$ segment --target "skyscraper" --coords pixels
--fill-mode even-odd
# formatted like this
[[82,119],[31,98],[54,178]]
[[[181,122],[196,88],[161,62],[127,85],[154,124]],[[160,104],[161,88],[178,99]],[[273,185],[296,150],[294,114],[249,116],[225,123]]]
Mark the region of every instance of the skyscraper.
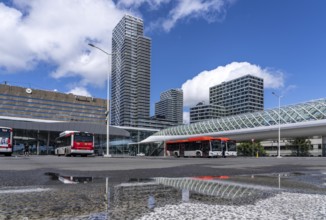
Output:
[[182,124],[183,122],[183,91],[180,89],[171,89],[169,90],[161,93],[159,102],[155,103],[155,115],[158,116],[162,116],[167,120],[172,121],[178,124]]
[[148,119],[150,115],[150,62],[151,40],[143,35],[143,21],[139,18],[134,17],[129,15],[125,15],[113,30],[112,43],[112,70],[111,93],[111,104],[110,108],[111,118],[111,125],[138,127],[138,119]]
[[214,118],[218,118],[226,116],[230,116],[245,113],[259,111],[263,110],[264,106],[264,100],[263,79],[249,74],[244,76],[219,84],[209,88],[209,105],[204,105],[203,103],[199,103],[197,106],[190,108],[190,123],[193,123]]
[[264,93],[263,86],[264,84],[263,79],[249,74],[232,80],[227,82],[224,82],[216,86],[210,87],[210,91],[209,96],[210,103],[219,106],[223,106],[225,109],[225,116],[229,116],[234,115],[251,112],[260,111],[264,109]]

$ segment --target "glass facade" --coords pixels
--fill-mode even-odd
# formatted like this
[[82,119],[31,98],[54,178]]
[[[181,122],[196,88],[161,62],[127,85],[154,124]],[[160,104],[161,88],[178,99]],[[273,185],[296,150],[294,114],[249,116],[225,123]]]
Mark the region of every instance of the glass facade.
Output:
[[[60,132],[52,131],[43,131],[23,129],[13,129],[13,155],[24,155],[24,144],[28,143],[30,147],[30,155],[53,155],[55,147],[55,139],[59,137]],[[115,136],[110,135],[110,154],[129,154],[128,144],[130,141],[129,137]],[[95,155],[101,155],[106,154],[106,135],[102,134],[95,134],[94,137],[95,147],[94,152],[95,150]],[[115,143],[124,143],[122,144],[117,144]]]
[[129,140],[124,142],[124,146],[120,145],[125,149],[125,154],[127,154],[131,156],[136,156],[140,154],[142,154],[145,156],[163,156],[163,151],[164,147],[162,143],[148,143],[144,144],[139,142],[141,141],[152,135],[158,131],[157,129],[143,128],[123,127],[118,127],[125,130],[129,132],[130,134],[130,138]]

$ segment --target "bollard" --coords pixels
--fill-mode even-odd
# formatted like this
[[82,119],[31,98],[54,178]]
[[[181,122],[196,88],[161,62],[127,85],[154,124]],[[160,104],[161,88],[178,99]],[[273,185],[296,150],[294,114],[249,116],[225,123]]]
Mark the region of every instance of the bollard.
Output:
[[258,150],[256,153],[256,158],[260,157],[259,156]]

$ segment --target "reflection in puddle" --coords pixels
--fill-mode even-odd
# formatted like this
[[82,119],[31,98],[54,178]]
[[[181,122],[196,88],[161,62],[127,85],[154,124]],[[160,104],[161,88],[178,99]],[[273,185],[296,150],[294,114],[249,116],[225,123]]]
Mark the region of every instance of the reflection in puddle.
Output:
[[315,193],[324,193],[326,189],[325,185],[324,185],[326,177],[323,173],[315,172],[306,172],[308,173],[300,172],[295,172],[291,173],[274,173],[270,174],[248,175],[233,176],[227,180],[253,185],[258,185],[271,187],[294,192]]
[[184,203],[201,204],[214,205],[218,204],[229,205],[237,205],[252,204],[259,199],[263,199],[275,194],[274,193],[274,189],[268,187],[256,186],[252,186],[244,184],[239,184],[231,182],[225,182],[222,180],[204,180],[200,178],[160,178],[154,178],[145,182],[135,181],[120,184],[113,187],[111,198],[108,202],[112,208],[109,211],[109,216],[113,219],[134,219],[139,218],[145,214],[150,212],[155,208],[163,207],[169,205],[176,205]]
[[148,208],[151,209],[155,208],[156,203],[155,199],[153,195],[149,195],[148,202]]
[[92,177],[81,177],[65,176],[59,176],[59,181],[63,182],[65,184],[71,184],[84,183],[88,183],[93,181]]
[[[282,174],[243,176],[209,176],[182,178],[167,178],[163,177],[150,179],[143,182],[139,180],[121,184],[113,187],[113,194],[111,200],[112,205],[109,216],[113,219],[135,219],[139,218],[148,219],[170,219],[178,217],[188,212],[194,212],[187,218],[195,218],[199,210],[210,210],[209,213],[197,216],[202,218],[206,215],[224,218],[250,218],[256,216],[255,218],[267,218],[269,214],[277,218],[288,218],[296,216],[300,219],[306,219],[312,217],[326,216],[326,212],[322,210],[326,201],[326,190],[322,188],[318,188],[318,192],[323,195],[314,194],[315,187],[298,182],[295,178],[303,176],[305,174],[298,174],[282,173]],[[291,208],[294,201],[304,204],[297,210],[293,212]],[[265,210],[275,205],[277,211],[268,211],[260,213],[260,210]],[[314,203],[315,207],[304,209],[306,202]],[[235,211],[242,214],[237,214],[229,213]],[[288,210],[282,208],[283,205],[287,206]],[[222,208],[227,214],[223,215]],[[315,215],[315,208],[319,214]],[[291,194],[289,190],[292,189]]]
[[[62,175],[55,173],[45,173],[50,179],[60,184],[49,184],[48,191],[25,193],[5,193],[0,195],[0,204],[11,204],[11,206],[2,206],[0,213],[0,219],[20,219],[24,218],[35,219],[139,219],[166,219],[185,218],[192,219],[196,218],[207,219],[213,218],[218,219],[249,218],[264,219],[265,215],[258,215],[261,210],[277,219],[286,219],[296,217],[295,219],[308,219],[296,214],[305,211],[304,207],[308,204],[307,213],[317,213],[317,217],[323,216],[322,204],[326,204],[326,188],[308,185],[297,180],[318,178],[325,181],[325,175],[313,176],[297,174],[280,174],[237,176],[205,176],[182,178],[173,178],[159,177],[148,179],[131,179],[125,183],[117,184],[110,182],[110,178],[100,178]],[[294,201],[300,209],[294,212],[291,208]],[[290,214],[278,215],[287,210]],[[287,208],[278,207],[283,205]],[[299,191],[290,191],[294,189]]]
[[71,184],[84,183],[89,183],[93,181],[93,177],[86,177],[70,176],[66,176],[60,175],[57,173],[45,173],[45,175],[47,175],[51,177],[51,180],[58,180],[65,184]]
[[257,199],[261,193],[265,196],[265,192],[272,190],[272,188],[266,188],[268,187],[249,185],[241,184],[233,182],[228,182],[217,180],[218,179],[205,180],[198,178],[155,178],[155,182],[178,189],[182,190],[186,189],[193,193],[197,193],[202,195],[211,196],[227,199],[232,199],[232,200],[245,197],[247,198],[254,195]]

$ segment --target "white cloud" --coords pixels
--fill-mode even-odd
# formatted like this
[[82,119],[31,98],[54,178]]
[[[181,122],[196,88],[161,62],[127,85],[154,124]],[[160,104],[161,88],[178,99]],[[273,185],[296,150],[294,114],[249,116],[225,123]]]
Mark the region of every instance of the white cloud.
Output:
[[190,113],[188,112],[183,112],[183,124],[189,124],[190,122]]
[[67,92],[68,94],[71,93],[75,95],[77,95],[91,97],[91,95],[85,88],[81,87],[76,87]]
[[93,86],[104,88],[108,73],[112,70],[107,55],[86,44],[91,42],[109,52],[111,51],[111,44],[112,30],[127,11],[141,17],[141,13],[136,11],[145,4],[152,10],[162,9],[167,12],[167,17],[160,17],[160,13],[150,26],[158,25],[168,31],[172,28],[182,19],[201,18],[214,22],[219,15],[225,14],[225,7],[233,0],[120,0],[116,4],[111,0],[35,0],[31,1],[21,0],[12,0],[10,6],[0,2],[0,70],[10,73],[25,70],[32,71],[40,63],[47,63],[54,67],[54,71],[50,73],[53,78],[58,79],[66,77],[73,77],[80,81],[74,83],[81,87]]
[[118,6],[124,8],[128,7],[137,8],[144,4],[145,4],[149,5],[150,9],[157,9],[161,4],[165,4],[170,2],[172,0],[121,0],[118,2]]
[[110,68],[107,55],[98,51],[94,48],[91,48],[86,44],[91,41],[101,48],[111,51],[111,34],[112,30],[125,13],[123,10],[117,8],[115,4],[110,0],[36,0],[30,1],[14,0],[12,8],[0,2],[0,67],[8,72],[13,72],[21,70],[31,70],[40,62],[50,63],[57,68],[51,75],[56,79],[60,78],[73,76],[81,79],[80,85],[92,85],[98,87],[104,87],[106,78]]
[[204,71],[200,73],[192,79],[188,80],[182,85],[182,89],[184,94],[184,107],[190,107],[195,106],[199,101],[204,101],[209,104],[209,88],[225,81],[229,81],[236,78],[249,74],[259,77],[264,79],[264,88],[279,88],[284,86],[284,80],[283,75],[281,71],[273,70],[269,68],[264,68],[264,69],[257,65],[251,64],[247,62],[233,62],[224,66],[220,66],[215,69],[208,71]]
[[173,9],[170,12],[167,19],[163,21],[163,26],[164,30],[168,31],[175,26],[178,21],[183,19],[190,18],[202,18],[208,21],[208,22],[212,22],[218,20],[223,20],[226,12],[225,8],[227,7],[229,3],[233,2],[229,0],[206,0],[208,1],[200,0],[179,0],[177,6]]
[[226,14],[226,9],[237,0],[120,0],[118,4],[118,8],[124,8],[129,10],[134,11],[138,9],[144,5],[148,5],[150,10],[155,10],[161,7],[168,11],[166,12],[163,17],[158,17],[149,24],[146,28],[152,29],[161,28],[167,32],[171,30],[178,22],[187,19],[200,18],[210,22],[220,21],[223,20]]

